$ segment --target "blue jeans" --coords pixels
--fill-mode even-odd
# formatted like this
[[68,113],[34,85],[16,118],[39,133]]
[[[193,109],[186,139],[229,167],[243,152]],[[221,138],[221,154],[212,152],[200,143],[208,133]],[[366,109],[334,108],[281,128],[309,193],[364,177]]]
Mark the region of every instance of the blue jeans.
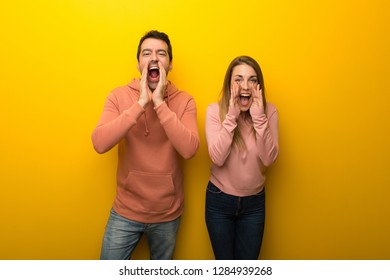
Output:
[[174,220],[169,222],[146,224],[130,220],[118,214],[111,208],[111,211],[104,235],[100,259],[105,260],[125,260],[130,258],[132,253],[139,242],[143,234],[146,235],[150,250],[150,258],[153,260],[172,260],[176,242],[176,237],[180,221],[180,217]]
[[218,260],[254,260],[258,259],[261,247],[263,237],[265,217],[265,189],[259,193],[255,195],[243,197],[238,197],[224,193],[217,187],[213,183],[209,182],[207,187],[206,196],[206,208],[205,215],[207,227],[215,258]]

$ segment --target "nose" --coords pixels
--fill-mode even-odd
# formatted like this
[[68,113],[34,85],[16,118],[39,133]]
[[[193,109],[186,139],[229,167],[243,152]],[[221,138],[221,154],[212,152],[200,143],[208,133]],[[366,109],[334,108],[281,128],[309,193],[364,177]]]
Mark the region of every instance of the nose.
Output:
[[247,80],[243,80],[241,84],[242,89],[247,90],[249,89],[249,81]]
[[157,61],[157,53],[153,52],[152,52],[151,56],[151,60],[153,61]]

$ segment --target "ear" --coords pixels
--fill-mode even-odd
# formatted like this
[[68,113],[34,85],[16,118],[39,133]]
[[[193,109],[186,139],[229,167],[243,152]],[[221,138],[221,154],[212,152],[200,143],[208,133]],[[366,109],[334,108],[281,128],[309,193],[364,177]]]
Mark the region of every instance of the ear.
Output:
[[137,70],[140,72],[141,72],[140,67],[140,65],[138,61],[136,68],[137,66]]
[[173,66],[172,63],[173,62],[170,62],[168,70],[171,71],[172,71]]

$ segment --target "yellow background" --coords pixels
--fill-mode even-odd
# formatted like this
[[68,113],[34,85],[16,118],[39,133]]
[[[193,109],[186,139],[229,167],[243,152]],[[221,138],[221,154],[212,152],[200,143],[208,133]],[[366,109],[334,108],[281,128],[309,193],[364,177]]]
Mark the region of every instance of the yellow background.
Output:
[[[266,83],[268,100],[277,106],[280,116],[280,156],[269,172],[267,187],[267,220],[261,259],[390,259],[390,179],[389,171],[390,149],[390,73],[389,2],[384,0],[252,1],[179,1],[80,0],[38,1],[16,0],[2,2],[0,12],[0,132],[0,259],[99,259],[101,240],[115,192],[116,149],[100,156],[93,150],[90,136],[100,116],[106,96],[116,86],[123,85],[139,75],[136,69],[136,50],[139,39],[148,30],[157,29],[170,35],[173,46],[173,70],[168,76],[177,86],[193,95],[197,103],[201,146],[197,155],[185,164],[186,182],[186,203],[175,254],[175,259],[213,259],[204,219],[204,200],[210,162],[207,152],[204,131],[205,112],[208,104],[217,100],[227,66],[234,57],[244,54],[252,56],[261,64]],[[134,259],[148,259],[148,247],[144,239],[134,254]]]

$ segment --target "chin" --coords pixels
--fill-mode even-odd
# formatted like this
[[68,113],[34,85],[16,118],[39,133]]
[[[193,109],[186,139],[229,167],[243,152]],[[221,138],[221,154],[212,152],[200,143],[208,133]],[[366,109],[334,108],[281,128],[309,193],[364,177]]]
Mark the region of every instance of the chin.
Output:
[[246,106],[244,107],[240,106],[239,108],[241,112],[245,112],[249,111],[250,107],[251,106]]
[[150,89],[150,90],[154,91],[156,89],[157,85],[157,83],[148,83],[148,85]]

